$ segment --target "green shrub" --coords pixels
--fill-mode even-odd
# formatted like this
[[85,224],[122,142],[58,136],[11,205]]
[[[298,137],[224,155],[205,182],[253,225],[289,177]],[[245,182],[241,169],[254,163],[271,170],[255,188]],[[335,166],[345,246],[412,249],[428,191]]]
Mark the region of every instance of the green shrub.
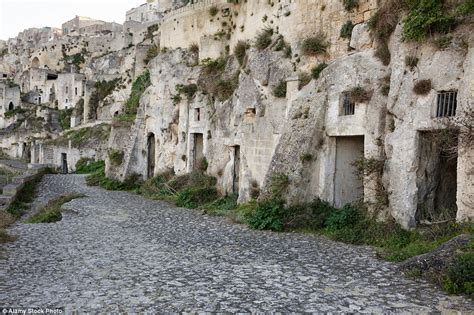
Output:
[[455,261],[453,265],[449,269],[447,273],[447,277],[444,284],[444,287],[447,292],[454,294],[461,294],[474,295],[474,253],[473,251],[460,255]]
[[70,129],[71,125],[71,117],[73,113],[74,108],[69,108],[71,109],[67,109],[59,111],[59,123],[62,129],[65,130]]
[[381,43],[386,45],[391,35],[395,29],[400,19],[400,16],[403,10],[407,8],[405,2],[406,1],[392,0],[388,0],[383,2],[377,11],[370,19],[368,22],[368,25],[371,31],[380,42]]
[[404,39],[421,42],[428,36],[434,33],[449,33],[454,27],[456,22],[453,13],[447,12],[443,5],[443,0],[422,0],[420,1],[409,1],[410,8],[407,16],[404,21],[403,28],[403,33]]
[[289,177],[285,174],[279,173],[275,173],[271,178],[270,186],[270,190],[272,194],[275,198],[280,198],[285,194],[287,189],[289,185]]
[[313,231],[317,231],[322,229],[326,227],[326,220],[336,209],[330,205],[330,204],[319,199],[312,201],[314,202],[298,205],[292,206],[287,209],[285,217],[285,228],[292,230],[297,229],[301,229]]
[[234,222],[240,223],[243,224],[247,224],[249,219],[250,218],[254,215],[257,205],[257,201],[253,200],[250,200],[252,201],[246,203],[240,204],[230,214]]
[[216,84],[215,87],[215,94],[217,95],[218,99],[222,101],[225,100],[229,99],[234,93],[238,86],[239,82],[239,73],[237,72],[233,77],[227,80],[225,79],[219,79]]
[[145,181],[140,188],[140,192],[145,196],[150,198],[159,200],[163,199],[167,199],[175,193],[176,191],[170,187],[167,183],[169,181],[173,178],[175,172],[171,171],[167,171]]
[[109,149],[108,152],[108,157],[113,167],[114,166],[119,166],[122,164],[124,156],[124,152],[122,151],[117,150],[113,149]]
[[460,4],[458,8],[457,6],[456,13],[456,15],[459,16],[466,16],[470,14],[474,13],[474,0],[465,0],[464,3]]
[[352,21],[347,21],[341,28],[340,33],[340,37],[343,38],[350,39],[352,35],[352,31],[354,27],[354,25]]
[[22,114],[27,112],[27,110],[20,107],[17,107],[12,110],[9,110],[4,113],[4,117],[7,119],[11,118],[18,114]]
[[314,56],[326,53],[329,46],[329,42],[326,41],[326,38],[324,34],[320,33],[316,35],[316,36],[305,39],[302,44],[302,50],[303,54],[310,56]]
[[110,125],[103,123],[103,124],[92,126],[94,127],[87,127],[75,130],[71,130],[66,132],[61,136],[57,138],[46,142],[47,144],[63,146],[67,146],[70,139],[72,146],[77,148],[91,144],[96,140],[103,141],[107,139],[110,133]]
[[95,83],[93,92],[91,94],[89,101],[90,110],[88,118],[93,119],[97,119],[97,110],[102,102],[106,99],[105,98],[112,94],[112,93],[117,87],[121,79],[117,78],[109,81],[101,80]]
[[222,57],[221,57],[217,59],[212,59],[208,58],[204,59],[201,63],[203,67],[203,71],[207,74],[218,74],[222,73],[225,69],[227,64],[227,59]]
[[184,207],[193,209],[202,206],[219,198],[219,196],[216,187],[199,187],[187,188],[179,192],[176,197],[176,205],[179,207]]
[[175,88],[179,96],[183,94],[188,98],[188,100],[192,99],[196,93],[198,89],[196,84],[187,84],[189,85],[177,84]]
[[255,41],[255,47],[260,50],[266,49],[272,42],[272,37],[274,33],[273,29],[267,27],[258,33],[256,38]]
[[42,175],[33,180],[25,183],[23,187],[18,194],[16,199],[9,206],[6,211],[16,218],[20,218],[29,208],[31,203],[34,199],[37,193],[37,189],[42,177]]
[[125,104],[125,114],[134,116],[136,115],[140,100],[142,96],[145,91],[151,84],[150,72],[147,69],[142,75],[138,76],[134,82],[133,81],[131,93],[128,99]]
[[286,82],[282,80],[273,88],[272,92],[273,96],[277,97],[278,98],[282,98],[286,97],[287,91],[287,84]]
[[423,79],[425,80],[420,80],[415,83],[413,90],[417,95],[426,95],[430,92],[432,88],[432,84],[430,79]]
[[66,194],[68,195],[63,195],[54,199],[50,201],[35,214],[29,218],[26,222],[31,224],[40,223],[51,223],[60,221],[62,219],[61,208],[62,205],[74,199],[78,198],[83,197],[83,195],[77,194]]
[[358,209],[350,205],[345,205],[342,209],[332,212],[327,219],[326,222],[327,229],[330,231],[334,231],[352,227],[354,225],[359,221],[360,217]]
[[159,55],[160,51],[158,47],[159,46],[153,45],[148,50],[146,56],[144,60],[144,63],[147,64],[153,59]]
[[78,174],[89,174],[95,172],[100,169],[105,167],[105,162],[101,160],[97,161],[95,161],[91,158],[87,158],[83,157],[83,158],[79,159],[77,163],[76,164],[76,169],[75,173]]
[[226,215],[230,213],[232,211],[237,208],[237,196],[235,195],[227,195],[204,205],[202,207],[206,212],[208,214],[221,216],[222,215]]
[[196,170],[193,172],[178,176],[174,177],[168,181],[168,185],[175,191],[180,191],[188,188],[199,187],[211,186],[215,186],[216,182],[217,182],[216,178],[206,175],[200,171]]
[[324,62],[323,62],[312,68],[312,71],[311,69],[313,79],[317,80],[318,79],[319,79],[321,73],[328,65]]
[[239,40],[234,49],[234,53],[240,65],[243,65],[245,57],[246,57],[247,49],[249,48],[249,44],[245,41]]
[[273,199],[271,200],[263,201],[256,204],[256,208],[253,212],[249,213],[247,220],[248,224],[253,228],[259,230],[263,230],[282,231],[284,227],[284,219],[285,213],[284,202],[281,200]]
[[92,173],[86,177],[86,181],[87,185],[92,186],[99,186],[107,190],[129,191],[134,190],[138,190],[142,184],[138,174],[134,174],[127,176],[123,182],[111,179],[106,177],[105,172],[105,165],[99,168],[93,173]]

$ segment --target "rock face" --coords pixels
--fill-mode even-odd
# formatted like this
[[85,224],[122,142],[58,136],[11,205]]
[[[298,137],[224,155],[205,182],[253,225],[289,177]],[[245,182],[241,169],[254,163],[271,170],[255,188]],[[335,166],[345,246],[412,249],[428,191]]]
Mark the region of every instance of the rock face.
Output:
[[[134,173],[145,179],[171,169],[178,174],[190,172],[207,159],[207,173],[216,177],[219,191],[223,194],[237,194],[240,203],[250,200],[259,189],[261,198],[269,197],[274,178],[287,178],[288,186],[283,197],[290,205],[321,198],[338,207],[361,200],[382,218],[393,217],[405,228],[411,228],[420,222],[453,219],[466,222],[474,217],[474,152],[472,138],[474,79],[474,36],[471,31],[472,21],[467,19],[450,34],[451,38],[440,46],[429,40],[422,44],[403,40],[403,24],[396,25],[393,34],[386,38],[389,60],[379,61],[382,46],[369,31],[369,20],[379,8],[377,1],[365,1],[349,12],[344,9],[342,1],[283,1],[276,6],[261,0],[233,4],[223,0],[185,2],[162,0],[129,11],[122,32],[112,22],[85,28],[75,36],[54,33],[54,41],[43,41],[46,30],[33,30],[35,41],[24,43],[24,34],[7,42],[8,51],[1,59],[0,65],[38,107],[37,115],[45,118],[45,129],[31,137],[31,133],[18,133],[21,116],[4,119],[8,137],[0,139],[0,147],[15,156],[27,156],[31,150],[31,161],[59,165],[64,148],[44,140],[65,136],[57,134],[60,128],[50,128],[58,108],[75,108],[71,118],[78,129],[101,123],[112,124],[110,137],[101,144],[87,150],[68,150],[69,165],[73,165],[82,156],[106,158],[106,150],[120,151],[124,159],[121,164],[106,162],[107,176],[122,180]],[[135,81],[149,71],[151,84],[135,95],[141,83]],[[341,27],[354,24],[351,39],[341,38]],[[305,53],[305,48],[316,44],[326,47],[316,53]],[[448,145],[442,135],[453,128],[458,130],[458,134],[450,133]],[[424,93],[416,92],[421,83],[429,87]]]
[[407,260],[400,266],[400,270],[404,271],[404,272],[415,269],[419,271],[423,274],[428,272],[433,273],[441,272],[447,269],[456,258],[459,250],[467,246],[471,238],[471,235],[463,234],[465,235],[460,235],[443,244],[433,251],[426,254],[413,257]]

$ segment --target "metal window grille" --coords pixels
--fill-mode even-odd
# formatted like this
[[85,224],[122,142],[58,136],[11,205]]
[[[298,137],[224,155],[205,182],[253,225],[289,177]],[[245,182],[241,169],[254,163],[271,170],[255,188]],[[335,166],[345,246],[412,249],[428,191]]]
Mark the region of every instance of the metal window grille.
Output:
[[345,93],[343,97],[342,115],[346,116],[347,115],[354,115],[355,113],[355,102],[352,101],[350,97],[349,93]]
[[457,101],[457,91],[449,91],[445,92],[439,92],[437,96],[437,106],[436,117],[449,117],[454,116],[456,115]]

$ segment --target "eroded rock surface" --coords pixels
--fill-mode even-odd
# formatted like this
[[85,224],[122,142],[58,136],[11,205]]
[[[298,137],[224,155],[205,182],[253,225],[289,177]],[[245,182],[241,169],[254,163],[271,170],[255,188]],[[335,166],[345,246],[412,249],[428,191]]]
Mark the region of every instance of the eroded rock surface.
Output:
[[3,305],[22,306],[65,306],[68,311],[78,310],[82,312],[111,311],[214,311],[245,312],[268,311],[293,312],[399,312],[420,313],[451,310],[468,312],[474,309],[474,303],[463,298],[446,296],[429,284],[405,279],[393,264],[377,260],[372,249],[341,244],[316,236],[252,231],[243,226],[230,223],[222,218],[204,216],[195,211],[175,208],[165,203],[147,200],[139,196],[122,192],[109,192],[85,185],[83,176],[48,175],[42,180],[37,205],[64,193],[77,192],[87,194],[86,198],[77,199],[65,205],[63,220],[57,223],[32,225],[20,224],[11,229],[11,234],[19,236],[19,241],[0,246],[0,300]]

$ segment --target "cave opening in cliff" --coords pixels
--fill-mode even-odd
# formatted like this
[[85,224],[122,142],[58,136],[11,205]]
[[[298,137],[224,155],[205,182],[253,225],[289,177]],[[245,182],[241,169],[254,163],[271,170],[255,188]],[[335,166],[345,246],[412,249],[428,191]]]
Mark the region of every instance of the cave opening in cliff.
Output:
[[364,194],[363,178],[359,177],[357,173],[354,165],[356,161],[364,158],[364,136],[341,136],[336,138],[336,155],[335,164],[334,187],[334,205],[337,207],[341,207],[346,204],[354,202],[363,198]]
[[442,131],[423,131],[419,132],[419,148],[417,178],[418,200],[417,213],[416,218],[418,223],[431,223],[448,221],[455,219],[457,210],[456,200],[457,190],[457,144],[459,140],[459,136],[457,131],[440,130]]
[[155,155],[156,147],[155,136],[152,132],[148,135],[147,144],[147,178],[151,178],[154,176],[155,168]]

